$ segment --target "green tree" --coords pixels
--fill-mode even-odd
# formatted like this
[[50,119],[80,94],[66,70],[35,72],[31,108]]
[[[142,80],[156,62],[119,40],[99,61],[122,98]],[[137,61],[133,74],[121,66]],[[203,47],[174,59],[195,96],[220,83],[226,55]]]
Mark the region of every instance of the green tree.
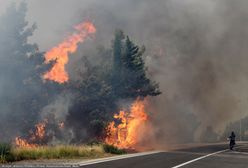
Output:
[[147,69],[144,62],[143,55],[145,51],[145,47],[140,47],[136,45],[130,40],[128,36],[125,39],[123,32],[119,30],[115,35],[114,45],[113,50],[114,59],[113,64],[113,82],[112,82],[115,93],[119,98],[133,98],[151,96],[155,96],[161,94],[158,84],[150,80],[147,76]]
[[115,35],[115,37],[113,41],[113,62],[112,67],[113,65],[112,74],[112,85],[113,91],[115,95],[119,95],[120,90],[122,89],[123,79],[124,78],[121,78],[123,70],[123,63],[122,59],[123,51],[123,41],[125,38],[124,34],[122,30],[116,30]]
[[47,93],[47,89],[43,84],[41,77],[41,74],[51,65],[45,66],[41,66],[44,60],[43,53],[39,52],[38,45],[36,44],[29,43],[28,40],[33,34],[36,28],[35,24],[28,26],[29,24],[26,19],[27,6],[25,2],[22,2],[17,6],[13,3],[0,18],[0,70],[0,105],[1,109],[0,118],[0,138],[3,140],[8,140],[12,139],[17,135],[23,132],[28,133],[28,131],[35,123],[39,115],[38,114],[43,106],[49,101]]
[[[75,81],[70,81],[69,88],[70,92],[74,93],[73,104],[69,110],[69,115],[68,115],[66,123],[71,126],[75,133],[75,137],[74,142],[85,142],[89,141],[93,139],[102,139],[104,134],[105,128],[110,117],[114,114],[115,110],[115,102],[111,85],[109,84],[111,68],[110,63],[108,59],[103,60],[99,65],[93,65],[85,56],[81,62],[84,67],[85,71],[79,73],[83,80]],[[101,51],[100,55],[103,56],[105,51]],[[84,130],[84,134],[82,134],[82,130]]]

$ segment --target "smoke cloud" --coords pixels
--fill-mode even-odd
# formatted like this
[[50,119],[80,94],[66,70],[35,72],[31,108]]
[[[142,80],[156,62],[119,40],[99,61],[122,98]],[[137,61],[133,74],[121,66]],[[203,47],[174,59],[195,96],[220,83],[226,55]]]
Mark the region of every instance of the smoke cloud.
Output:
[[[229,122],[237,120],[247,115],[247,109],[248,69],[247,65],[248,39],[247,19],[248,15],[248,1],[238,0],[214,1],[182,0],[157,0],[153,1],[145,0],[111,0],[107,1],[95,0],[61,0],[58,4],[58,0],[27,0],[28,8],[27,20],[31,23],[36,22],[38,29],[28,41],[38,43],[41,50],[46,51],[64,39],[72,27],[83,20],[92,20],[97,28],[96,36],[80,47],[78,54],[73,55],[67,68],[73,75],[75,62],[83,56],[87,56],[91,59],[96,57],[90,49],[100,46],[110,46],[115,28],[120,28],[139,44],[144,44],[147,50],[145,54],[146,63],[149,69],[149,74],[155,80],[159,82],[163,94],[151,100],[149,109],[152,116],[152,121],[156,131],[158,142],[162,144],[167,143],[200,141],[208,126],[212,128],[214,132],[221,134]],[[63,102],[64,100],[59,98],[55,103],[44,108],[44,111],[49,111],[59,104],[63,105],[62,110],[55,110],[58,118],[66,114],[66,108],[68,104]],[[1,0],[1,11],[8,6],[9,2]],[[0,82],[0,94],[4,95],[3,87]]]

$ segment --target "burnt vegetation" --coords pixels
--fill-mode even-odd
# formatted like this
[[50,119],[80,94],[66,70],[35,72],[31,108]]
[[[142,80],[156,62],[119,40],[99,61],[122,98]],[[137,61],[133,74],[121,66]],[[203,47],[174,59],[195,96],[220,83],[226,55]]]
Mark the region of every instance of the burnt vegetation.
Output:
[[[14,5],[10,6],[5,13],[0,19],[0,54],[1,60],[0,64],[1,100],[0,104],[1,110],[0,135],[1,141],[5,141],[10,142],[17,136],[27,137],[34,126],[41,119],[42,109],[59,96],[71,95],[71,102],[69,106],[68,113],[65,118],[65,129],[69,129],[73,131],[69,143],[83,143],[98,140],[103,140],[106,133],[105,130],[107,124],[112,118],[113,114],[119,111],[118,102],[122,100],[135,100],[137,97],[142,99],[148,96],[156,96],[161,94],[158,84],[147,77],[147,69],[143,57],[145,51],[145,47],[139,47],[127,36],[120,30],[116,30],[111,48],[102,48],[98,53],[99,57],[104,57],[99,64],[93,64],[87,57],[83,57],[78,65],[84,67],[85,70],[78,72],[79,80],[71,80],[64,84],[59,84],[49,81],[43,81],[42,76],[52,65],[44,65],[44,52],[39,51],[39,46],[36,44],[31,44],[27,41],[33,34],[36,28],[36,24],[30,25],[25,19],[27,8],[25,3],[21,3],[18,7]],[[51,123],[49,123],[47,127],[55,132],[48,131],[46,136],[50,141],[55,137],[63,141],[63,133],[58,133],[59,129]],[[48,122],[53,122],[56,118],[53,114],[49,114]],[[117,149],[107,147],[111,152]],[[47,139],[46,143],[49,143]]]

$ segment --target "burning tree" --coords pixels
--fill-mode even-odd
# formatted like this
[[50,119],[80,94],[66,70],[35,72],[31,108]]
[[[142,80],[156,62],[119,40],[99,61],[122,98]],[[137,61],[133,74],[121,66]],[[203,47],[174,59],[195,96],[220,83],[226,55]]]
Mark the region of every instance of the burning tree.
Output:
[[[114,118],[121,121],[119,123],[114,121],[110,122],[107,128],[107,135],[105,142],[115,145],[122,148],[128,148],[133,147],[138,144],[141,140],[139,139],[145,134],[144,129],[148,129],[147,125],[148,119],[148,115],[145,109],[145,103],[143,99],[149,96],[156,96],[162,93],[159,90],[158,84],[152,81],[148,78],[146,73],[147,69],[144,62],[143,55],[145,51],[145,47],[140,47],[136,45],[130,40],[128,36],[126,38],[122,30],[117,30],[115,36],[113,47],[113,57],[114,55],[112,80],[111,82],[114,94],[117,100],[122,99],[131,99],[132,102],[129,108],[124,110],[120,110],[119,114],[114,114]],[[139,133],[136,131],[139,130]]]
[[[126,118],[128,121],[121,124],[127,126],[134,125],[131,123],[138,123],[134,128],[125,128],[130,133],[127,133],[127,137],[132,137],[130,130],[137,128],[144,122],[147,122],[143,118],[139,119],[140,116],[146,116],[143,99],[150,95],[151,96],[155,96],[160,94],[158,84],[152,81],[148,78],[146,73],[147,69],[143,60],[143,56],[145,49],[143,46],[141,49],[136,45],[127,37],[126,38],[122,31],[118,30],[115,34],[115,38],[113,41],[113,49],[106,49],[102,48],[98,53],[102,59],[99,64],[95,65],[90,62],[86,56],[82,61],[83,66],[86,67],[86,71],[81,74],[82,81],[72,81],[70,88],[75,88],[73,89],[77,96],[73,100],[74,104],[70,109],[67,121],[70,125],[74,125],[74,129],[76,133],[76,139],[85,140],[95,139],[105,140],[106,136],[112,136],[109,129],[105,129],[110,127],[109,121],[113,120],[113,115],[116,116],[115,119],[121,121]],[[121,112],[125,113],[125,117],[119,117],[121,114],[115,114],[116,112],[121,110],[118,104],[119,101],[124,101],[135,102],[130,106],[131,110],[127,109]],[[135,106],[141,106],[144,108],[140,108],[138,113],[134,112]],[[126,131],[120,125],[115,128],[122,129],[121,133]],[[82,130],[83,127],[85,133],[83,136],[78,130]],[[115,127],[115,122],[111,122],[112,127]],[[133,115],[139,113],[141,115]],[[105,141],[110,143],[110,140]]]
[[[108,49],[102,48],[98,50],[99,63],[93,63],[88,57],[84,57],[78,65],[74,67],[83,66],[86,70],[78,73],[79,80],[71,80],[65,66],[69,62],[70,54],[77,52],[78,46],[84,42],[88,36],[94,35],[96,31],[95,25],[89,21],[80,23],[74,27],[75,31],[66,38],[60,43],[46,52],[40,52],[37,44],[32,44],[28,43],[28,39],[33,33],[36,28],[35,24],[29,28],[25,19],[26,11],[26,3],[21,3],[19,7],[12,5],[0,20],[2,26],[0,29],[0,49],[1,55],[6,56],[1,64],[2,72],[0,78],[5,80],[0,80],[0,85],[4,91],[0,100],[6,100],[0,103],[3,111],[1,118],[5,118],[8,123],[0,123],[1,128],[0,137],[9,137],[5,140],[14,139],[17,146],[35,147],[39,145],[48,145],[52,139],[63,139],[64,132],[68,130],[73,132],[73,137],[69,143],[78,143],[87,142],[93,139],[99,140],[122,147],[129,147],[139,143],[139,137],[135,134],[135,130],[144,128],[150,118],[145,109],[145,99],[149,96],[156,96],[160,94],[158,84],[150,80],[147,74],[147,69],[143,57],[145,51],[145,47],[140,47],[133,42],[120,30],[116,31],[112,47]],[[41,116],[44,109],[59,96],[71,95],[71,102],[68,106],[69,109],[63,120],[56,121],[55,111],[53,107],[46,119]],[[129,108],[123,108],[118,105],[120,101],[125,101],[129,102]]]

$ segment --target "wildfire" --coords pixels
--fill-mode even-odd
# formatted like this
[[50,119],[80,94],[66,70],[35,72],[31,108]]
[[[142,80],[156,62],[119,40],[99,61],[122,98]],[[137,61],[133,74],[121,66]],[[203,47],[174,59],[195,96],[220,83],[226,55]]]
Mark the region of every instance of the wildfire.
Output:
[[15,145],[19,147],[32,148],[36,147],[38,145],[29,143],[28,144],[27,140],[23,139],[20,137],[16,137],[15,140]]
[[145,111],[145,102],[141,100],[138,99],[131,105],[130,112],[122,111],[119,112],[119,114],[115,114],[114,117],[116,119],[120,119],[121,123],[117,125],[114,121],[109,123],[107,130],[108,134],[106,139],[105,140],[106,143],[114,145],[120,148],[131,148],[135,146],[139,142],[139,138],[144,131],[143,131],[148,120],[148,116]]
[[45,131],[46,121],[44,122],[42,122],[35,125],[35,131],[31,138],[31,140],[41,139],[44,138],[45,134]]
[[33,148],[38,146],[38,144],[34,143],[41,140],[45,137],[45,129],[47,122],[47,120],[43,120],[45,121],[39,123],[35,125],[35,129],[33,133],[33,131],[30,131],[30,138],[26,139],[20,137],[16,137],[15,140],[15,145],[19,147],[24,147]]
[[65,128],[64,127],[64,122],[59,122],[58,127],[61,129]]
[[43,75],[43,79],[50,80],[60,83],[64,83],[65,82],[69,79],[67,71],[65,70],[65,66],[68,62],[69,58],[68,59],[68,54],[74,53],[77,49],[77,45],[81,42],[81,43],[85,41],[86,38],[90,35],[95,33],[96,29],[94,25],[90,22],[84,22],[77,25],[73,28],[77,31],[68,37],[61,43],[47,52],[46,51],[45,58],[45,63],[47,64],[51,62],[51,61],[55,61],[55,63],[51,69],[51,70],[47,72]]

